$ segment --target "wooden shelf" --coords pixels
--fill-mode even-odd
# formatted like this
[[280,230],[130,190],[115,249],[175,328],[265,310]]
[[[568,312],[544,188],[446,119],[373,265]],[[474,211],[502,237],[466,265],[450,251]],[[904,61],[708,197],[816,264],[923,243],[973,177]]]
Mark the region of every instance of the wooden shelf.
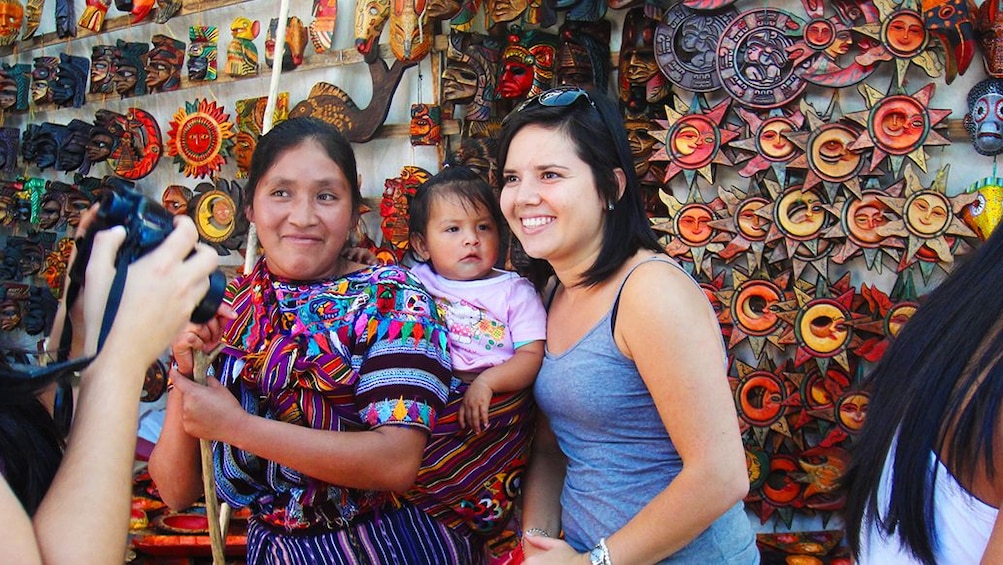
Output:
[[[142,21],[133,23],[131,13],[106,19],[102,31],[96,33],[86,28],[76,27],[76,37],[59,38],[55,31],[35,36],[26,40],[20,40],[13,45],[0,47],[0,57],[4,57],[73,41],[131,27],[154,24],[155,9],[151,11]],[[241,4],[251,0],[200,0],[192,7],[190,2],[184,5],[174,17],[198,13],[218,8]]]

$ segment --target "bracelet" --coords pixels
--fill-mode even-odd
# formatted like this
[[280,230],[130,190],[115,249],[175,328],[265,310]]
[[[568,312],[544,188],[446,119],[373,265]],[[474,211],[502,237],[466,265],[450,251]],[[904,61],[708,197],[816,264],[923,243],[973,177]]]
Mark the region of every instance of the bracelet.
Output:
[[528,534],[532,534],[533,536],[537,536],[537,535],[550,538],[550,537],[554,537],[546,530],[541,528],[537,528],[529,528],[524,530],[522,536],[524,539]]

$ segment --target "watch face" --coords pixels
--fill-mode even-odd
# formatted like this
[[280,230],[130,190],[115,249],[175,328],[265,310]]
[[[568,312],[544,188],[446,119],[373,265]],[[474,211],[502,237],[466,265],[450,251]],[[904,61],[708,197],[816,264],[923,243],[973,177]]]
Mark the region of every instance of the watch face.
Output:
[[603,556],[603,551],[601,547],[597,546],[590,550],[589,556],[591,565],[603,565],[604,561]]

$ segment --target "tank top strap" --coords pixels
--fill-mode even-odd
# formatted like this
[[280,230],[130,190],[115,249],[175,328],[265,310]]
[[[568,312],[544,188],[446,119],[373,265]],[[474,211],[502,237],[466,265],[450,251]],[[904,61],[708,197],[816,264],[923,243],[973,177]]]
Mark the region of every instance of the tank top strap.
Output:
[[655,255],[639,262],[631,268],[623,278],[617,291],[616,296],[610,314],[610,320],[611,336],[615,327],[620,298],[623,289],[627,281],[634,271],[640,266],[649,262],[656,261],[662,262],[673,266],[681,271],[690,280],[699,287],[699,284],[676,262],[662,255]]

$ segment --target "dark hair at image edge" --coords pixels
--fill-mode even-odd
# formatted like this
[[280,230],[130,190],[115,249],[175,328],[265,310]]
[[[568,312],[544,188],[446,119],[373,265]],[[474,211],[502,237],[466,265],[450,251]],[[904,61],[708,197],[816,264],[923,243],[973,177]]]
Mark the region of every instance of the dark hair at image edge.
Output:
[[[853,448],[853,460],[847,477],[848,497],[845,512],[848,540],[856,555],[859,551],[864,521],[881,519],[880,526],[887,532],[897,531],[915,557],[929,564],[934,564],[933,486],[936,472],[928,473],[931,451],[939,453],[943,462],[962,483],[969,483],[981,468],[991,480],[999,470],[994,468],[994,431],[1000,429],[1000,411],[1003,398],[1003,363],[998,362],[1003,348],[1003,334],[1000,330],[1003,302],[995,298],[1003,281],[1003,229],[996,229],[988,240],[970,255],[961,259],[951,275],[924,299],[921,306],[903,328],[877,365],[867,383],[872,389],[866,425]],[[887,515],[877,517],[878,497],[883,461],[898,436],[892,470],[894,478]]]
[[[599,255],[577,284],[589,287],[604,281],[641,248],[663,253],[644,210],[639,182],[635,172],[623,120],[614,102],[606,95],[591,89],[586,89],[595,105],[597,111],[591,111],[591,105],[583,97],[566,107],[548,107],[536,104],[506,117],[500,138],[498,158],[500,185],[504,191],[504,170],[511,141],[523,127],[534,124],[550,129],[563,131],[572,142],[577,156],[590,166],[601,201],[615,205],[613,210],[605,213],[605,223]],[[618,199],[618,183],[614,170],[620,168],[626,177],[626,185],[622,196]]]
[[247,206],[251,206],[258,183],[284,153],[309,141],[316,142],[341,169],[349,184],[353,206],[358,210],[362,203],[361,189],[358,183],[357,166],[354,151],[348,141],[333,125],[315,118],[302,117],[289,119],[278,124],[260,138],[253,153],[244,195],[244,201]]
[[49,378],[27,379],[15,376],[9,366],[3,363],[0,367],[0,470],[27,513],[33,516],[54,478],[62,459],[64,439],[50,413],[36,397],[55,380],[61,381],[69,375],[60,375]]
[[487,183],[472,168],[462,165],[451,165],[444,168],[419,186],[409,206],[409,233],[424,236],[428,226],[432,204],[437,198],[450,197],[458,198],[464,205],[473,207],[482,206],[489,212],[499,231],[500,239],[506,224],[496,196]]

